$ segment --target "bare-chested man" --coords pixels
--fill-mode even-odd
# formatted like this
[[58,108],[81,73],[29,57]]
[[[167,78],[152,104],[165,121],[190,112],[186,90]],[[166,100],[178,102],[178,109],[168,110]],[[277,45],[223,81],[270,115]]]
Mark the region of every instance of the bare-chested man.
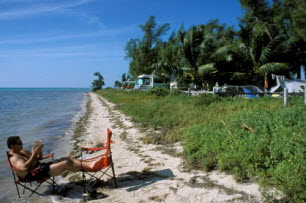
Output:
[[[38,180],[52,176],[56,176],[62,174],[66,169],[73,172],[77,172],[82,170],[86,170],[91,168],[95,166],[99,161],[93,162],[82,162],[82,166],[80,160],[69,157],[64,157],[48,163],[41,163],[38,161],[43,155],[42,151],[43,145],[39,147],[33,147],[31,152],[27,151],[23,149],[23,144],[21,140],[18,136],[12,136],[7,139],[7,145],[10,150],[9,152],[10,156],[10,160],[13,166],[17,168],[15,171],[18,176],[27,180]],[[38,169],[33,171],[36,167]]]

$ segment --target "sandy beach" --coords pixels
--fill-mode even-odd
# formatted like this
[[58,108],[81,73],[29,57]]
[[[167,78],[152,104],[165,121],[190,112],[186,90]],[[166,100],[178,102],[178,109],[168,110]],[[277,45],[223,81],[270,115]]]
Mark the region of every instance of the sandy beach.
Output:
[[101,141],[106,141],[106,131],[109,127],[113,133],[113,138],[112,150],[118,184],[118,188],[111,187],[106,182],[112,183],[111,178],[104,178],[105,184],[99,183],[92,194],[84,195],[82,187],[79,183],[80,174],[69,174],[64,178],[58,178],[60,196],[50,196],[46,198],[32,198],[32,202],[111,202],[180,202],[184,203],[207,202],[261,202],[263,201],[258,184],[252,183],[237,183],[232,176],[222,172],[215,171],[207,173],[202,171],[194,170],[187,168],[184,163],[183,154],[183,149],[180,143],[169,145],[161,145],[143,144],[141,139],[147,135],[153,132],[153,130],[140,128],[132,122],[130,118],[117,111],[114,105],[98,95],[93,93],[89,93],[88,113],[85,122],[85,128],[83,134],[75,141],[76,148],[80,146],[91,147],[98,146]]

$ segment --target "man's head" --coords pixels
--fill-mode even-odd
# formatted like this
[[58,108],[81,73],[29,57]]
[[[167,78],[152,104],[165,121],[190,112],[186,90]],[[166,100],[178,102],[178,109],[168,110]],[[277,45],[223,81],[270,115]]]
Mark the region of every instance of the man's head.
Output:
[[9,137],[8,137],[7,141],[7,145],[10,150],[12,147],[12,145],[21,145],[23,144],[19,136],[11,136]]

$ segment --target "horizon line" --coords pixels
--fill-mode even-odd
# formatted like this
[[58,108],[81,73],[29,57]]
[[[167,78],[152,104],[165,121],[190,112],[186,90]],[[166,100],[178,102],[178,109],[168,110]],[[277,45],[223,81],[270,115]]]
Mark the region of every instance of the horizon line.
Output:
[[50,88],[55,89],[65,89],[63,88],[68,89],[92,89],[89,87],[0,87],[1,89],[6,88],[24,88],[24,89],[28,88],[32,88],[35,89],[33,88],[39,89],[39,88],[41,89],[43,88],[48,89],[52,89]]

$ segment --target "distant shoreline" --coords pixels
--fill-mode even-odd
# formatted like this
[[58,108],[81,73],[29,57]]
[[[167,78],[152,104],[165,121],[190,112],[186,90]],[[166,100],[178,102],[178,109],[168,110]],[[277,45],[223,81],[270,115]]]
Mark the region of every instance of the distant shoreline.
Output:
[[48,90],[52,91],[53,90],[70,91],[72,90],[72,91],[76,90],[81,91],[79,90],[84,91],[91,92],[91,89],[89,88],[68,88],[64,87],[66,88],[54,87],[56,88],[50,87],[40,87],[42,88],[38,87],[0,87],[0,91],[8,90],[13,91],[17,91],[21,90],[23,91],[27,90],[32,91],[39,91],[43,90],[44,91]]
[[90,90],[92,88],[80,87],[0,87],[0,89],[86,89]]

